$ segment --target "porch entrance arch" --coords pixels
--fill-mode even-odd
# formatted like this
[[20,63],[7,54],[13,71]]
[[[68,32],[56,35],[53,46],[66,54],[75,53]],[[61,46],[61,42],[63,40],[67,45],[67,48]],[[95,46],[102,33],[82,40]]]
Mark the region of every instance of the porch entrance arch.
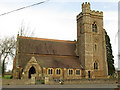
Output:
[[36,74],[36,71],[34,67],[33,66],[29,69],[29,73],[28,78],[30,79],[31,78],[31,74]]
[[40,76],[41,72],[41,68],[39,64],[37,62],[35,58],[36,57],[32,57],[26,65],[24,71],[23,69],[24,74],[24,78],[29,79],[31,78],[31,74],[36,74],[35,77],[38,78]]

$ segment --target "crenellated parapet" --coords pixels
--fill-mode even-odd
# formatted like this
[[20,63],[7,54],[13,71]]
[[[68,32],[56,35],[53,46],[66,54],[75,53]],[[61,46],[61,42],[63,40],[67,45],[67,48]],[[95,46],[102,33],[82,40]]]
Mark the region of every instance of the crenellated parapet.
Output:
[[90,15],[103,17],[103,12],[102,11],[98,11],[92,10],[90,8],[90,3],[88,2],[86,2],[82,4],[82,12],[81,13],[77,15],[77,19],[79,19],[81,16],[90,14]]
[[89,12],[91,13],[90,14],[94,15],[103,16],[103,12],[102,11],[98,11],[93,10]]

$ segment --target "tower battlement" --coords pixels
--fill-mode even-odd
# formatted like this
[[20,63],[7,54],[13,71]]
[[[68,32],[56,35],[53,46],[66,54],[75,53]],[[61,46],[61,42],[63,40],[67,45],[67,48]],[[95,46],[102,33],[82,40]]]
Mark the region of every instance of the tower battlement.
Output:
[[97,11],[93,10],[89,13],[91,14],[101,16],[103,16],[103,12],[101,11]]
[[90,8],[90,3],[88,2],[86,2],[82,4],[82,12],[77,15],[77,19],[78,19],[82,16],[84,15],[82,14],[90,14],[91,15],[103,17],[103,12],[102,11],[98,11],[92,10]]

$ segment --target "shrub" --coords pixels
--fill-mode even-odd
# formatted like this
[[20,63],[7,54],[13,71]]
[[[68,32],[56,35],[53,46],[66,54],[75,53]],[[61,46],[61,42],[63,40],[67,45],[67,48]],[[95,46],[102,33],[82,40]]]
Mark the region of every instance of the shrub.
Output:
[[44,80],[40,80],[41,84],[44,84]]

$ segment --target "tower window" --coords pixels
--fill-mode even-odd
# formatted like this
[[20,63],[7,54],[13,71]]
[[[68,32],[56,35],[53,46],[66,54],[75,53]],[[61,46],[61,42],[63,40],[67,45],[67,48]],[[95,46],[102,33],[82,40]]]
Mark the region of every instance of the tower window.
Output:
[[94,22],[94,24],[92,24],[92,31],[97,33],[97,26]]
[[92,30],[94,33],[94,24],[92,24]]
[[95,23],[95,32],[97,32],[97,25]]
[[94,69],[97,70],[98,68],[98,63],[96,61],[94,64]]

